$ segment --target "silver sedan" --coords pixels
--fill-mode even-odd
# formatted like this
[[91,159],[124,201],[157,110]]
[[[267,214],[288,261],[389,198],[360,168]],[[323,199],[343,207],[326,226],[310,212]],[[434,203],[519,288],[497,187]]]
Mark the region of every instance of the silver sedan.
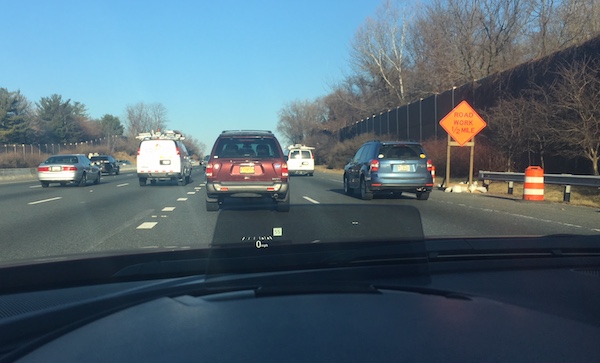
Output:
[[93,165],[88,157],[82,154],[62,154],[60,155],[53,155],[39,165],[37,169],[38,178],[41,183],[42,187],[48,187],[50,183],[59,183],[63,186],[69,183],[75,183],[80,186],[85,186],[88,181],[93,181],[94,185],[100,182],[101,173],[99,168],[95,165]]

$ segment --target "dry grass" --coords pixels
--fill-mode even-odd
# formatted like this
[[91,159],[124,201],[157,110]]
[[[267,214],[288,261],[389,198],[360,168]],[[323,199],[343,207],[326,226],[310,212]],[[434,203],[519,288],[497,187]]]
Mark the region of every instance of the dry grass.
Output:
[[[582,187],[572,186],[571,191],[570,204],[594,207],[600,207],[600,189],[589,187]],[[546,184],[544,190],[544,201],[563,202],[564,190],[564,186]],[[493,194],[504,195],[508,195],[508,182],[492,182],[489,187],[489,192]],[[518,197],[523,197],[523,184],[514,183],[513,196]]]
[[36,167],[50,155],[44,154],[30,154],[8,153],[2,153],[0,156],[0,168],[21,168]]
[[335,174],[342,175],[343,173],[343,169],[330,169],[323,165],[315,165],[315,171],[331,174]]

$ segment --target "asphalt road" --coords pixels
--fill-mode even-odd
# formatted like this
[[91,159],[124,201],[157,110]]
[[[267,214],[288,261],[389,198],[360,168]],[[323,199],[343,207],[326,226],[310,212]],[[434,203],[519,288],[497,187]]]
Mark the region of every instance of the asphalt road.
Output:
[[328,173],[316,173],[314,177],[295,176],[291,178],[291,209],[289,213],[277,213],[270,201],[227,200],[220,212],[205,212],[204,174],[198,169],[193,174],[193,182],[184,187],[168,182],[139,187],[135,172],[125,172],[117,176],[103,176],[99,185],[42,188],[37,181],[18,182],[0,185],[0,263],[21,259],[46,259],[69,254],[136,250],[185,249],[239,243],[265,247],[273,243],[310,243],[365,238],[386,239],[447,236],[486,236],[572,234],[600,234],[600,209],[547,202],[533,202],[488,195],[458,194],[434,191],[428,201],[420,201],[410,194],[393,198],[376,196],[371,202],[343,194],[341,176]]

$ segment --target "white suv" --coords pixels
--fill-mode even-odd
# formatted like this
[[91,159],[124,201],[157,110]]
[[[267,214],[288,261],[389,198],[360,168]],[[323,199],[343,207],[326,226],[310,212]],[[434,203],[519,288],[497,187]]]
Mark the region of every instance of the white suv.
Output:
[[302,145],[296,144],[288,147],[288,158],[287,162],[289,173],[290,175],[294,174],[299,175],[306,175],[313,176],[314,172],[314,155],[312,151],[315,147],[309,147]]

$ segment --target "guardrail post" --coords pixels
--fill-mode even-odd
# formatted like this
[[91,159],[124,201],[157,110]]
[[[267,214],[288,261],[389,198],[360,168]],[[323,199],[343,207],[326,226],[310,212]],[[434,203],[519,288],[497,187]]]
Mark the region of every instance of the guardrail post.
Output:
[[513,181],[509,181],[508,186],[508,194],[512,195],[513,193],[514,187],[514,183]]
[[564,186],[564,190],[563,201],[566,202],[570,202],[571,190],[571,185],[566,185]]

